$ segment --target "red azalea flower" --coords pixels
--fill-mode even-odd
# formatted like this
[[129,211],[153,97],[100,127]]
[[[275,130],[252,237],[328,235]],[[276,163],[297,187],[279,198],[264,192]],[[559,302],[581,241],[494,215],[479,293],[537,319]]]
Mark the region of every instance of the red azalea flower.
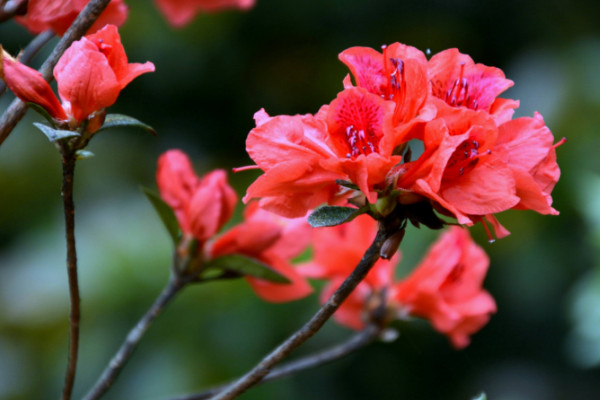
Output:
[[[90,0],[29,0],[28,3],[27,13],[23,16],[14,18],[16,21],[27,28],[30,32],[38,34],[51,28],[57,35],[62,36],[67,30]],[[127,18],[128,8],[121,0],[112,0],[89,30],[88,33],[92,33],[102,28],[109,23],[118,26],[123,24]]]
[[500,69],[475,63],[468,55],[460,53],[457,49],[453,48],[441,52],[433,56],[428,62],[429,78],[432,83],[432,95],[442,100],[447,104],[453,107],[463,107],[473,110],[482,110],[490,113],[498,123],[508,121],[512,117],[515,108],[519,107],[519,102],[514,100],[497,98],[498,95],[513,85],[513,81],[506,79],[504,73]]
[[417,161],[403,166],[404,173],[398,175],[397,187],[415,192],[433,200],[451,213],[462,224],[473,224],[470,215],[480,216],[497,213],[515,206],[519,201],[516,192],[516,184],[511,170],[503,161],[498,158],[493,150],[498,134],[498,130],[492,118],[486,113],[473,111],[466,109],[448,109],[444,113],[425,127],[423,139],[426,150]]
[[154,71],[154,66],[150,61],[143,64],[128,63],[116,26],[107,25],[95,34],[86,36],[72,44],[61,57],[54,70],[54,76],[57,82],[59,94],[62,101],[61,105],[48,84],[38,72],[19,63],[3,52],[2,60],[3,70],[0,75],[10,89],[23,101],[36,103],[44,108],[57,121],[68,122],[72,127],[80,125],[84,120],[115,102],[121,90],[135,78],[141,74]]
[[157,173],[157,183],[162,198],[174,211],[179,223],[182,232],[193,236],[202,244],[217,233],[226,222],[231,218],[237,202],[237,195],[227,182],[225,170],[215,170],[201,178],[197,177],[187,156],[179,150],[170,150],[159,157]]
[[257,127],[250,132],[246,144],[249,155],[265,173],[250,186],[244,200],[261,197],[261,206],[285,216],[292,217],[303,216],[309,210],[323,203],[338,204],[348,197],[349,193],[341,191],[335,180],[340,179],[349,180],[356,184],[372,203],[377,200],[376,185],[383,184],[388,171],[401,160],[401,156],[393,155],[396,130],[392,126],[394,103],[383,99],[361,88],[351,88],[342,91],[330,105],[322,107],[317,115],[268,117],[263,111],[256,114]]
[[259,208],[257,203],[252,203],[246,209],[244,215],[244,221],[229,230],[212,242],[208,251],[210,257],[214,258],[229,254],[242,254],[261,261],[292,281],[288,284],[275,283],[252,277],[245,277],[258,296],[267,301],[274,302],[285,302],[302,298],[311,293],[312,289],[305,279],[291,266],[290,260],[300,254],[309,243],[310,233],[310,227],[303,218],[289,219],[283,218]]
[[423,137],[425,151],[417,161],[402,166],[397,173],[397,186],[415,192],[433,200],[457,219],[459,223],[469,225],[484,218],[493,224],[498,238],[509,234],[497,221],[493,214],[512,208],[529,209],[545,214],[559,214],[551,207],[552,199],[550,194],[560,174],[556,160],[552,135],[539,114],[532,118],[521,118],[509,121],[497,127],[493,118],[483,111],[476,112],[463,108],[447,108],[440,109],[441,115],[425,127]]
[[[427,60],[424,54],[416,48],[399,43],[395,43],[388,46],[383,46],[382,54],[368,47],[352,47],[340,53],[339,58],[350,70],[357,86],[365,88],[370,92],[395,103],[393,122],[396,126],[410,122],[414,123],[428,120],[434,116],[434,109],[428,107],[426,102],[429,90],[427,78]],[[349,77],[345,77],[344,84],[346,88],[352,87]],[[412,125],[402,127],[405,130],[411,129]]]
[[170,24],[176,27],[181,27],[187,24],[200,12],[212,12],[226,9],[235,8],[244,10],[251,8],[254,4],[256,0],[155,0],[155,3]]
[[[332,227],[320,228],[313,229],[312,243],[314,252],[313,261],[299,266],[298,271],[305,277],[331,280],[321,294],[321,302],[325,303],[331,295],[350,274],[359,262],[376,235],[377,229],[377,222],[367,215],[361,215],[350,222]],[[349,297],[334,314],[334,318],[341,324],[357,330],[364,329],[365,304],[374,293],[378,293],[391,284],[395,267],[401,258],[397,252],[391,260],[378,260],[364,279]]]
[[391,301],[397,302],[401,310],[413,315],[425,318],[431,321],[435,329],[448,336],[456,348],[463,348],[471,342],[469,336],[481,329],[489,320],[490,314],[496,312],[496,305],[490,294],[481,288],[489,265],[489,259],[483,250],[473,242],[467,230],[457,227],[451,227],[432,247],[424,259],[411,275],[394,286],[391,292]]

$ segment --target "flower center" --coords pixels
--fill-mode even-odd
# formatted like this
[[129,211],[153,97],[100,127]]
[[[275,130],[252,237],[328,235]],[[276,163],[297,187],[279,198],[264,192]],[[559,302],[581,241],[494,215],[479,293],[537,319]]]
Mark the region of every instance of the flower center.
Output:
[[368,155],[375,152],[379,152],[379,143],[383,135],[382,129],[383,113],[379,97],[355,88],[342,93],[331,105],[331,136],[338,144],[339,152],[347,158],[355,158],[361,155]]
[[479,142],[472,140],[466,140],[459,145],[453,153],[446,166],[443,177],[445,179],[454,179],[463,175],[467,172],[473,169],[478,162],[480,155],[478,151],[479,147]]
[[361,154],[367,155],[373,152],[377,152],[376,147],[379,141],[379,140],[373,133],[373,132],[367,129],[356,129],[352,124],[345,129],[346,141],[348,145],[349,151],[346,155],[347,158],[354,158]]
[[436,96],[443,99],[448,104],[455,107],[463,106],[475,110],[479,109],[477,99],[472,98],[469,92],[470,89],[468,80],[464,76],[465,63],[461,63],[460,68],[460,75],[451,84],[446,93],[441,96]]

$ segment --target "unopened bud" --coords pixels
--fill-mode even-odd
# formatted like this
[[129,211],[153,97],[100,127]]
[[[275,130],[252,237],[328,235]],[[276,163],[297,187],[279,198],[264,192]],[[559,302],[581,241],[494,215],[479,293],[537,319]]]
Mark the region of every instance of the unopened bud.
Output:
[[387,260],[391,259],[394,255],[398,249],[401,243],[405,233],[405,229],[401,229],[388,238],[386,240],[383,244],[380,251],[380,257]]
[[101,128],[104,123],[106,115],[106,113],[105,109],[103,109],[96,112],[89,118],[88,123],[86,127],[87,133],[88,131],[91,135],[97,131]]

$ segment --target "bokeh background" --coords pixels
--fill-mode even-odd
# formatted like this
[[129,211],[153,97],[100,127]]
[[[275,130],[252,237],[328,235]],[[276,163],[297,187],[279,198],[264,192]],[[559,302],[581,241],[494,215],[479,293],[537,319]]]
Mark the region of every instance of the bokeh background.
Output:
[[[79,163],[76,172],[77,235],[83,310],[81,352],[74,398],[84,395],[131,328],[167,282],[171,249],[168,236],[138,186],[153,187],[157,156],[171,147],[190,153],[198,172],[250,164],[243,141],[253,125],[252,114],[263,107],[271,114],[313,113],[336,96],[347,70],[337,59],[338,52],[355,45],[374,47],[400,41],[434,53],[455,46],[481,63],[500,67],[515,84],[504,96],[521,100],[518,116],[541,112],[556,138],[567,137],[569,142],[557,150],[563,175],[553,194],[559,217],[540,216],[532,212],[504,212],[499,218],[514,234],[490,245],[481,227],[472,228],[473,235],[492,257],[486,286],[498,303],[498,312],[465,350],[457,351],[425,322],[399,325],[400,337],[394,343],[376,343],[338,362],[257,387],[244,394],[241,399],[433,399],[468,400],[484,390],[490,400],[586,400],[600,397],[600,54],[600,2],[580,0],[560,1],[306,0],[300,2],[261,0],[247,13],[233,11],[201,16],[184,29],[171,29],[150,1],[128,0],[131,16],[120,32],[131,62],[154,61],[157,71],[134,80],[110,111],[132,115],[157,128],[158,138],[131,129],[107,132],[95,138],[89,148],[97,156]],[[0,148],[0,399],[49,399],[59,397],[66,362],[68,303],[60,193],[60,162],[56,150],[30,123],[41,119],[31,112]],[[242,374],[311,315],[318,306],[317,295],[292,303],[276,305],[260,301],[242,280],[187,288],[155,323],[106,399],[163,399],[200,390]],[[437,233],[412,229],[403,244],[404,268],[414,266]],[[297,353],[302,354],[336,343],[352,332],[330,323]],[[14,54],[33,37],[10,21],[0,25],[0,43]],[[246,172],[230,176],[240,195],[257,174]],[[12,93],[0,98],[0,112],[8,106]],[[37,67],[49,52],[50,44],[33,62]]]

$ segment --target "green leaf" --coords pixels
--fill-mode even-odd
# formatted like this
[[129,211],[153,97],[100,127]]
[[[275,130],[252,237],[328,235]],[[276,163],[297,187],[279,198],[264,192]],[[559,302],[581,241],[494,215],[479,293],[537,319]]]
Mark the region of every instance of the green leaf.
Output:
[[155,209],[164,225],[176,246],[179,242],[180,236],[180,231],[178,222],[176,217],[172,209],[160,198],[158,194],[147,188],[141,187],[142,190]]
[[474,398],[472,399],[475,400],[487,400],[487,397],[485,393],[481,393],[481,394]]
[[350,207],[332,206],[323,206],[316,209],[308,218],[308,223],[313,227],[329,227],[338,225],[350,221],[365,211],[362,208],[358,209]]
[[66,130],[56,129],[41,123],[34,122],[33,125],[45,134],[48,139],[52,142],[55,142],[59,140],[68,138],[73,137],[80,136],[79,132]]
[[353,183],[349,181],[338,179],[334,181],[337,183],[335,184],[354,190],[360,191],[360,188],[356,185]]
[[27,105],[32,109],[42,116],[49,122],[52,127],[56,127],[55,122],[51,115],[50,115],[46,109],[36,103],[28,102]]
[[148,132],[155,136],[157,135],[157,132],[150,126],[134,118],[125,115],[117,114],[107,114],[104,123],[101,128],[97,131],[100,131],[120,127],[132,127],[139,128]]
[[93,157],[94,155],[95,154],[90,151],[86,150],[77,150],[75,153],[75,155],[77,160],[81,160]]
[[238,254],[232,254],[219,257],[210,261],[206,266],[208,268],[214,268],[251,276],[277,283],[290,283],[289,279],[280,274],[267,265],[255,259]]

